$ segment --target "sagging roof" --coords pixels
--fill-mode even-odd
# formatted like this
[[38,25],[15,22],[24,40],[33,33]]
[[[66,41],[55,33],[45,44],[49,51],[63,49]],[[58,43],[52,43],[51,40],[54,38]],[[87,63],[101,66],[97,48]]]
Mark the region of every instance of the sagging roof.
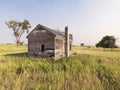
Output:
[[59,36],[63,38],[65,38],[65,34],[57,31],[49,28],[43,25],[39,24],[28,34],[27,39],[29,35],[35,30],[40,27],[46,30],[47,30],[53,34],[57,36]]

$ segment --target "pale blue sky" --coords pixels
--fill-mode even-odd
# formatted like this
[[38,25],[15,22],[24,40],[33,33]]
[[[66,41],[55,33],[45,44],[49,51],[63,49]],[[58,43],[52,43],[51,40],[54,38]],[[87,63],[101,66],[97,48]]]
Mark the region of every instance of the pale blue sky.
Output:
[[[65,26],[68,26],[69,28],[70,33],[72,33],[74,38],[74,45],[80,45],[80,43],[84,43],[87,45],[95,45],[103,36],[108,35],[112,35],[116,37],[118,39],[117,44],[120,45],[120,39],[119,41],[120,35],[120,0],[0,0],[0,43],[15,43],[15,40],[12,34],[12,30],[8,30],[10,29],[5,25],[5,21],[14,20],[18,20],[22,21],[25,19],[29,20],[32,26],[33,27],[29,30],[31,31],[37,24],[41,24],[47,26],[47,27],[55,29],[55,28],[60,29],[63,31]],[[28,34],[25,34],[22,39],[25,43],[28,40],[24,37]]]

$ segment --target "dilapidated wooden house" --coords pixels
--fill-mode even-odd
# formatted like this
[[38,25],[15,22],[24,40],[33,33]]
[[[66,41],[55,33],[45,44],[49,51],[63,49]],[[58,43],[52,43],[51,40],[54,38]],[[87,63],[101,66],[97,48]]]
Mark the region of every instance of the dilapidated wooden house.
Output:
[[28,35],[27,37],[28,39],[28,56],[39,57],[53,57],[57,58],[64,57],[64,56],[69,57],[70,54],[71,56],[72,50],[72,36],[73,35],[69,34],[68,27],[65,27],[65,32],[61,32],[54,30],[42,25],[38,24]]

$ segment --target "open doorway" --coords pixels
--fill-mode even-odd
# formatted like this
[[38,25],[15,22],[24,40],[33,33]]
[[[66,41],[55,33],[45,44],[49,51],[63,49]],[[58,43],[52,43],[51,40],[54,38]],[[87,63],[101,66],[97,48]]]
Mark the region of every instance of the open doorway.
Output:
[[45,50],[45,45],[43,43],[41,46],[41,51],[44,52]]

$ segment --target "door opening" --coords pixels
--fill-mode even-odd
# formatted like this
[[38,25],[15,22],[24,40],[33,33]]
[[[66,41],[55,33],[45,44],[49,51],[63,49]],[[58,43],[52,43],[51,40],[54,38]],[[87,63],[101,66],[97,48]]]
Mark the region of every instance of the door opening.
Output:
[[45,50],[45,45],[43,43],[41,46],[41,51],[44,52]]

